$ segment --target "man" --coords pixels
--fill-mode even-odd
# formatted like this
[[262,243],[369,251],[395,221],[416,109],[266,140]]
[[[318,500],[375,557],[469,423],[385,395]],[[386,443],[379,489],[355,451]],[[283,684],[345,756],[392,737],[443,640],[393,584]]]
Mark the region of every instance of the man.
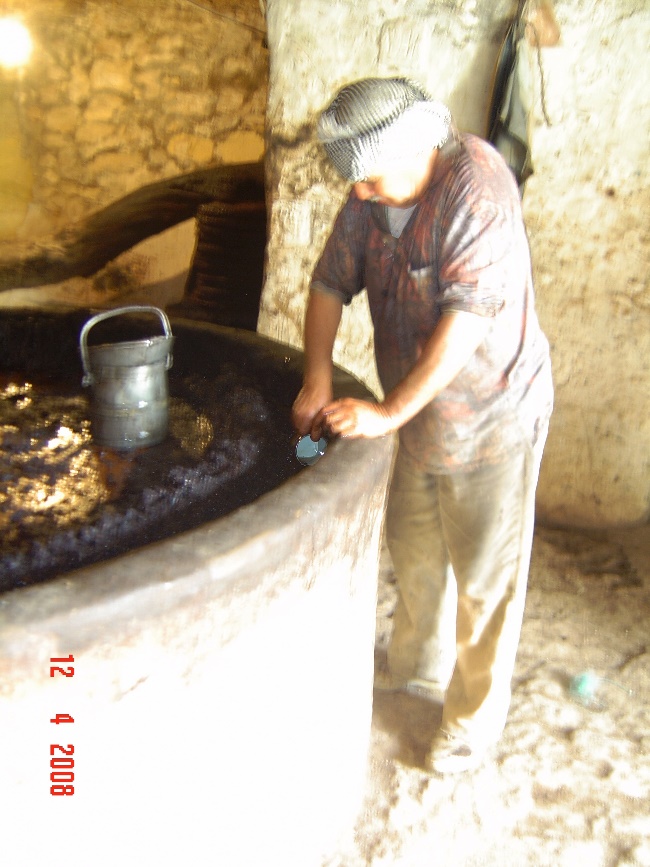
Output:
[[[458,136],[446,107],[432,100],[418,84],[397,79],[365,79],[343,88],[319,119],[318,134],[333,165],[353,186],[315,270],[306,314],[304,383],[292,409],[296,429],[315,438],[323,431],[346,437],[378,437],[398,430],[400,443],[388,502],[386,532],[399,592],[388,656],[391,683],[395,689],[419,688],[444,697],[442,723],[427,760],[428,769],[441,773],[464,771],[478,765],[503,731],[510,701],[510,687],[521,626],[533,533],[535,489],[553,401],[548,344],[535,314],[529,251],[516,182],[498,152],[475,135]],[[376,361],[385,396],[380,403],[332,398],[332,350],[343,306],[366,287],[375,335]]]

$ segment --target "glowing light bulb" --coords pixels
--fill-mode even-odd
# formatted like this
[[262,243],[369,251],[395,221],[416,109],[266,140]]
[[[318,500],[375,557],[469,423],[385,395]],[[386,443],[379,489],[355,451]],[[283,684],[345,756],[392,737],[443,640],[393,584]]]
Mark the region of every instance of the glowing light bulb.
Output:
[[19,21],[12,18],[1,18],[0,23],[0,66],[9,69],[15,69],[25,65],[31,56],[33,45],[29,30]]

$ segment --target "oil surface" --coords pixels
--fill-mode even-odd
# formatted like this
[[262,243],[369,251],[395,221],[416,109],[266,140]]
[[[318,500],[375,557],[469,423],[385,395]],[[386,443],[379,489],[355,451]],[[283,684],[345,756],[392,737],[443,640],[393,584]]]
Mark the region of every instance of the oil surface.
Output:
[[235,365],[222,364],[216,378],[189,373],[170,378],[169,437],[159,445],[122,453],[93,444],[89,392],[80,388],[78,378],[0,373],[0,591],[35,583],[214,519],[254,499],[298,470],[286,446],[292,433],[287,411],[272,407],[259,386]]

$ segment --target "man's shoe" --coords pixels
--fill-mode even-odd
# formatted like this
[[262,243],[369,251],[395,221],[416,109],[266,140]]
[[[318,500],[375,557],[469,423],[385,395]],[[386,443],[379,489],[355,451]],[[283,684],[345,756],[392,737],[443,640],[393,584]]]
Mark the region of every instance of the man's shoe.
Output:
[[427,769],[441,775],[460,773],[475,769],[484,761],[486,750],[473,747],[461,738],[441,729],[434,739],[425,764]]

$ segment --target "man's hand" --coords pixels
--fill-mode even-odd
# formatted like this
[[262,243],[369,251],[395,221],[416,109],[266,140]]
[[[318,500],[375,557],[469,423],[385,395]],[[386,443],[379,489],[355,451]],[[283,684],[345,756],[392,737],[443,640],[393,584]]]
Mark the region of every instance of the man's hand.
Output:
[[318,439],[322,432],[328,435],[338,435],[348,438],[373,438],[383,436],[396,428],[382,404],[377,404],[350,398],[344,398],[325,405],[314,418],[311,429],[311,439]]
[[332,401],[332,353],[335,339],[342,312],[342,302],[339,296],[312,288],[309,297],[305,321],[305,361],[303,385],[293,405],[292,420],[296,431],[301,435],[309,433],[312,428],[315,417],[321,409]]
[[[332,389],[330,384],[325,383],[318,385],[304,384],[294,402],[292,409],[292,421],[295,429],[301,436],[313,431],[315,418],[324,407],[332,401]],[[320,434],[315,439],[319,438]]]

